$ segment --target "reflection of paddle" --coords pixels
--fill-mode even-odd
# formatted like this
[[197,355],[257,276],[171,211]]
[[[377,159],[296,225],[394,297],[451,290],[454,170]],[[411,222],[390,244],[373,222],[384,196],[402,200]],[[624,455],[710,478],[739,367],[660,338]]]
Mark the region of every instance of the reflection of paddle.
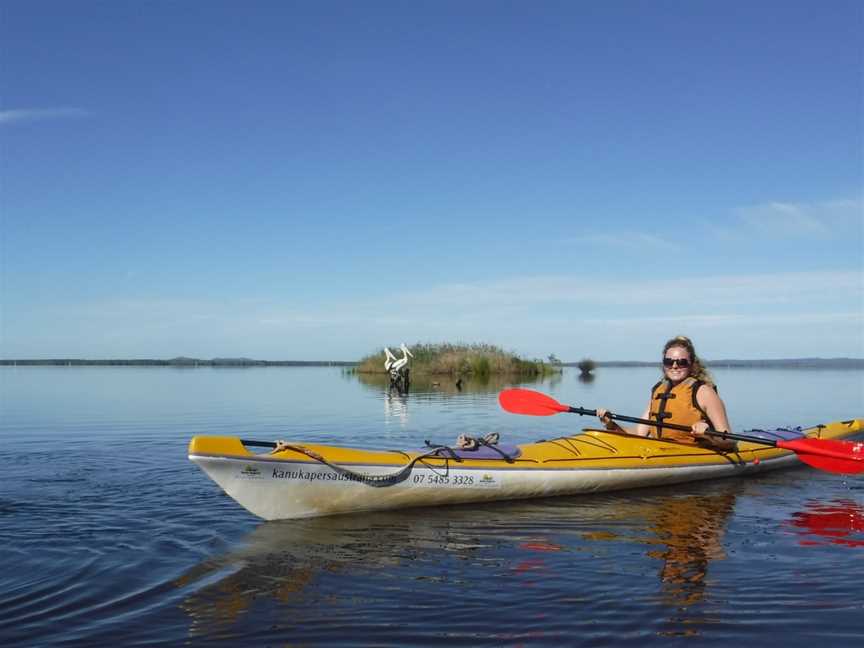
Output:
[[[787,440],[781,439],[766,439],[759,437],[722,432],[709,429],[707,433],[721,438],[749,442],[794,451],[800,460],[816,468],[830,472],[842,474],[855,474],[864,472],[864,442],[855,442],[825,439],[804,438]],[[596,410],[567,406],[542,393],[525,389],[514,388],[505,390],[499,393],[499,402],[502,408],[508,412],[536,416],[546,416],[565,412],[596,416]],[[690,431],[691,427],[667,423],[660,424],[650,420],[608,413],[609,418],[617,420],[685,431]]]
[[[853,501],[844,499],[835,502],[827,503],[808,504],[807,510],[794,513],[789,524],[800,529],[799,533],[805,538],[809,536],[818,536],[829,539],[823,542],[854,547],[864,547],[864,507]],[[800,539],[801,546],[819,545],[820,541],[816,539]]]

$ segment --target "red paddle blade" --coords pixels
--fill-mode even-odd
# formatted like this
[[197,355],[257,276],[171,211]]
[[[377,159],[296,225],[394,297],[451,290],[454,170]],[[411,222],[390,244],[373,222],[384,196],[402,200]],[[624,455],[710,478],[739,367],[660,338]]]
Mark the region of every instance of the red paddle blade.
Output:
[[506,411],[513,413],[537,416],[547,416],[569,411],[569,407],[561,404],[547,395],[530,390],[515,388],[503,390],[499,393],[499,405]]
[[846,475],[857,474],[864,472],[864,462],[855,460],[841,459],[819,455],[801,453],[796,456],[803,462],[815,468],[833,473]]
[[854,442],[826,439],[794,439],[777,441],[778,447],[794,451],[802,462],[819,469],[838,474],[858,474],[864,472],[864,442]]

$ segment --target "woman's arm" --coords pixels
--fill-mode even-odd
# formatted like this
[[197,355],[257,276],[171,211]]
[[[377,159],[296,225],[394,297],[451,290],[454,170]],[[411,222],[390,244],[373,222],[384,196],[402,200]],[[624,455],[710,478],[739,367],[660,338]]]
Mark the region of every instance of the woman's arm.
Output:
[[[715,430],[721,432],[731,431],[724,403],[712,386],[702,384],[696,395],[697,402],[706,413],[711,427]],[[712,435],[704,434],[708,427],[703,421],[693,425],[693,434],[696,438],[709,443],[723,450],[734,450],[736,446],[735,442]]]
[[[633,428],[626,428],[620,425],[608,416],[608,411],[604,408],[597,408],[596,412],[599,419],[607,430],[646,437],[650,435],[651,427],[643,424],[638,424]],[[641,418],[646,419],[650,413],[650,403],[648,408],[646,409]]]
[[[657,428],[640,423],[636,425],[632,433],[639,436],[645,437],[654,436],[655,438],[659,436],[657,432]],[[640,418],[647,419],[650,415],[650,411],[651,405],[649,400],[649,404],[644,411]]]

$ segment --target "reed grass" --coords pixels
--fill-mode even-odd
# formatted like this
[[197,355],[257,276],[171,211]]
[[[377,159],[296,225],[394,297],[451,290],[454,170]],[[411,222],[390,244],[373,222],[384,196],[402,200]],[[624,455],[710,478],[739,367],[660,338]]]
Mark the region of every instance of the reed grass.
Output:
[[[434,375],[469,376],[484,377],[501,374],[530,375],[534,376],[560,372],[560,368],[540,360],[529,360],[521,358],[494,345],[482,343],[468,344],[454,344],[450,343],[428,344],[419,343],[408,347],[414,357],[408,361],[412,374],[416,373]],[[384,353],[382,349],[361,359],[354,370],[359,373],[386,373],[384,366]],[[389,347],[397,357],[402,358],[397,344]]]

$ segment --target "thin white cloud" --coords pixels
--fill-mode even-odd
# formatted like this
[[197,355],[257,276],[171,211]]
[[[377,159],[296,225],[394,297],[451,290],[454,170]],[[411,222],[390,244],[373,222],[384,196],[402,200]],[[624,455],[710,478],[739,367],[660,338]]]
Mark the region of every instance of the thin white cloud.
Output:
[[[826,239],[851,236],[864,237],[864,199],[838,199],[810,203],[772,202],[739,207],[729,210],[725,219],[705,222],[706,238],[720,240],[731,243],[753,236],[769,236],[775,239],[804,238],[811,237]],[[579,244],[604,248],[613,248],[617,251],[636,251],[647,254],[656,252],[675,253],[685,249],[674,240],[653,233],[626,231],[587,233],[579,237]]]
[[859,235],[864,222],[864,201],[845,199],[812,203],[796,203],[774,202],[737,208],[732,210],[732,226],[742,230],[787,237],[805,237],[812,236],[827,237],[833,234],[846,236],[850,228],[858,229]]
[[512,313],[519,321],[557,313],[566,319],[578,311],[580,321],[609,317],[633,320],[643,317],[659,318],[702,317],[698,313],[713,313],[712,317],[754,316],[769,310],[778,317],[819,312],[827,313],[856,312],[864,317],[864,276],[858,271],[822,271],[737,275],[720,275],[692,278],[617,280],[575,275],[513,277],[508,279],[435,285],[426,289],[388,295],[385,303],[362,296],[353,299],[339,298],[325,303],[288,305],[277,300],[247,299],[232,300],[126,299],[63,306],[77,315],[102,321],[138,322],[147,327],[189,326],[208,323],[241,322],[265,327],[336,326],[359,322],[385,327],[403,325],[420,320],[442,324],[455,321],[482,321]]
[[624,325],[638,330],[643,327],[657,324],[690,327],[715,327],[719,326],[734,327],[761,325],[786,325],[793,319],[796,326],[806,324],[813,325],[846,324],[855,323],[864,324],[864,312],[825,312],[806,312],[798,313],[792,318],[785,314],[697,314],[681,316],[666,316],[611,318],[585,318],[580,321],[585,324],[614,324],[618,326]]
[[91,114],[87,111],[79,108],[70,108],[32,108],[0,110],[0,125],[5,125],[17,123],[85,117]]
[[791,303],[830,296],[839,300],[842,296],[860,304],[864,296],[864,279],[858,271],[823,271],[719,276],[673,279],[609,280],[579,276],[550,276],[522,277],[495,281],[438,285],[427,290],[395,296],[390,299],[390,307],[463,308],[536,304],[582,304],[587,306],[610,305],[643,305],[676,303],[697,306],[702,305]]
[[578,239],[579,243],[583,245],[591,245],[614,248],[618,251],[625,250],[639,251],[644,253],[661,252],[676,252],[682,249],[680,245],[656,235],[643,232],[629,231],[623,231],[614,233],[602,233],[586,234]]
[[[604,280],[580,275],[523,277],[494,281],[436,285],[424,291],[388,294],[386,303],[364,295],[316,303],[255,299],[212,300],[208,299],[126,299],[64,305],[50,304],[9,320],[9,354],[24,357],[32,354],[164,357],[175,355],[273,357],[304,359],[350,359],[393,340],[426,341],[455,340],[486,341],[532,355],[554,350],[559,357],[578,358],[585,348],[608,344],[601,355],[606,359],[645,358],[645,340],[659,340],[676,333],[696,334],[709,356],[861,355],[864,350],[864,279],[858,271],[732,275],[676,279]],[[61,316],[65,324],[61,331],[54,324]]]

